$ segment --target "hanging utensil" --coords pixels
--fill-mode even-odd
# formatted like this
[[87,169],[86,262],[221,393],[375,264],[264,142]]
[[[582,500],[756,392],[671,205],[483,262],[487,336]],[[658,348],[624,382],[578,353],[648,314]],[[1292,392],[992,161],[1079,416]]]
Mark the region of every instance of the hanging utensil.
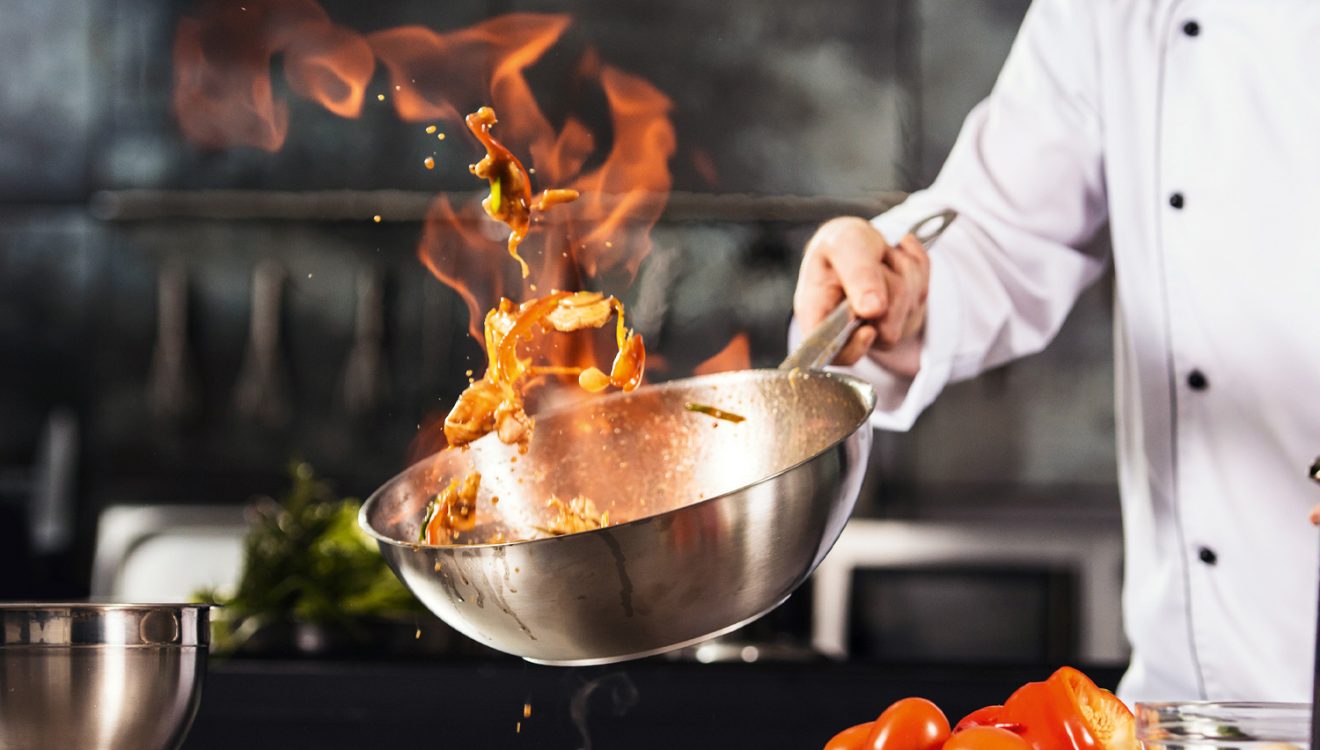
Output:
[[154,418],[164,422],[177,424],[192,415],[196,410],[198,399],[195,378],[190,366],[187,335],[188,313],[188,294],[186,269],[181,262],[171,261],[163,265],[159,272],[157,287],[157,330],[147,391],[148,408]]
[[253,274],[251,311],[249,337],[235,392],[235,408],[242,417],[270,429],[279,429],[289,422],[292,411],[287,385],[286,369],[282,358],[280,336],[280,321],[285,270],[276,260],[263,260],[256,267]]
[[384,327],[384,281],[382,272],[375,268],[362,268],[357,277],[357,303],[354,341],[348,357],[343,380],[344,407],[351,417],[364,418],[375,412],[387,394],[388,382],[387,367],[383,349]]

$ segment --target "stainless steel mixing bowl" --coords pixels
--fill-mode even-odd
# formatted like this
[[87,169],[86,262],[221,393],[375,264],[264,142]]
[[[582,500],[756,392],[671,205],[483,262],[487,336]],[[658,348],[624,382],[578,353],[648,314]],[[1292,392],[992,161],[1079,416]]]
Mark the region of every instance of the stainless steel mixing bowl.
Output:
[[[694,378],[588,400],[576,406],[538,416],[529,452],[522,456],[490,434],[463,450],[442,451],[410,468],[379,489],[363,506],[360,520],[398,576],[427,607],[455,629],[480,642],[536,662],[579,665],[620,661],[680,647],[732,630],[778,606],[808,576],[838,538],[858,495],[872,436],[867,420],[876,397],[870,385],[845,375],[804,370],[752,370]],[[426,503],[449,479],[481,471],[477,527],[459,542],[531,538],[551,522],[546,498],[584,496],[621,523],[594,531],[522,542],[427,547],[416,543]],[[746,417],[737,424],[686,409],[694,401]]]
[[209,610],[202,605],[158,604],[0,603],[0,750],[51,750],[65,748],[84,750],[163,750],[180,746],[199,705],[209,643]]

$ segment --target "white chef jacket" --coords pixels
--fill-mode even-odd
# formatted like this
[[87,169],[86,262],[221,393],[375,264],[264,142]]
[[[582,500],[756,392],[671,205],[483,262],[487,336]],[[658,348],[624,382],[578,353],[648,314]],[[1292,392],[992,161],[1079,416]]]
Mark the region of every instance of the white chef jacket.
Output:
[[991,95],[971,113],[936,183],[874,221],[892,243],[919,217],[950,206],[961,216],[933,249],[928,315],[919,374],[911,381],[895,378],[867,359],[854,370],[878,385],[882,400],[873,421],[881,428],[905,429],[947,384],[1041,349],[1055,335],[1078,294],[1101,274],[1108,260],[1078,250],[1108,221],[1116,280],[1116,409],[1126,552],[1123,610],[1133,656],[1119,693],[1127,700],[1232,699],[1311,701],[1320,535],[1305,519],[1320,494],[1305,472],[1320,449],[1320,3],[1313,0],[1036,0]]

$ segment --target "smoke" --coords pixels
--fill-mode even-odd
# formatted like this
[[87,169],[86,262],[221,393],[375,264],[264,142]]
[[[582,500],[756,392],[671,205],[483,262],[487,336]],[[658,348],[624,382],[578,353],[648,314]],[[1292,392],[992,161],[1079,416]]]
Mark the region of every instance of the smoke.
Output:
[[629,676],[623,672],[615,672],[588,681],[576,690],[570,702],[570,716],[581,737],[580,750],[591,750],[592,744],[588,726],[589,719],[592,709],[592,697],[603,689],[603,698],[597,698],[596,704],[604,700],[613,717],[622,717],[639,702],[639,691]]

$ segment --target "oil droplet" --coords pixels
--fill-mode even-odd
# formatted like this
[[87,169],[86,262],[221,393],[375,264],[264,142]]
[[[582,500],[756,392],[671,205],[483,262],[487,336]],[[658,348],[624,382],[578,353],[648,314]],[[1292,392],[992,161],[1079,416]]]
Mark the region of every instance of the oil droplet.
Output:
[[424,159],[424,164],[427,170],[431,170],[435,168],[435,161],[433,157],[429,156]]
[[382,219],[382,215],[377,214],[373,216],[373,221],[376,223],[381,223]]
[[442,132],[438,134],[438,140],[442,141],[446,139],[446,134]]
[[436,125],[430,125],[426,127],[425,132],[428,134],[435,134],[438,129]]
[[422,635],[422,630],[419,628],[417,628],[415,634],[415,639],[419,641]]
[[381,102],[385,101],[385,95],[383,94],[378,94],[377,97],[378,101],[382,101]]
[[530,703],[524,703],[523,710],[523,718],[530,718],[532,709]]

